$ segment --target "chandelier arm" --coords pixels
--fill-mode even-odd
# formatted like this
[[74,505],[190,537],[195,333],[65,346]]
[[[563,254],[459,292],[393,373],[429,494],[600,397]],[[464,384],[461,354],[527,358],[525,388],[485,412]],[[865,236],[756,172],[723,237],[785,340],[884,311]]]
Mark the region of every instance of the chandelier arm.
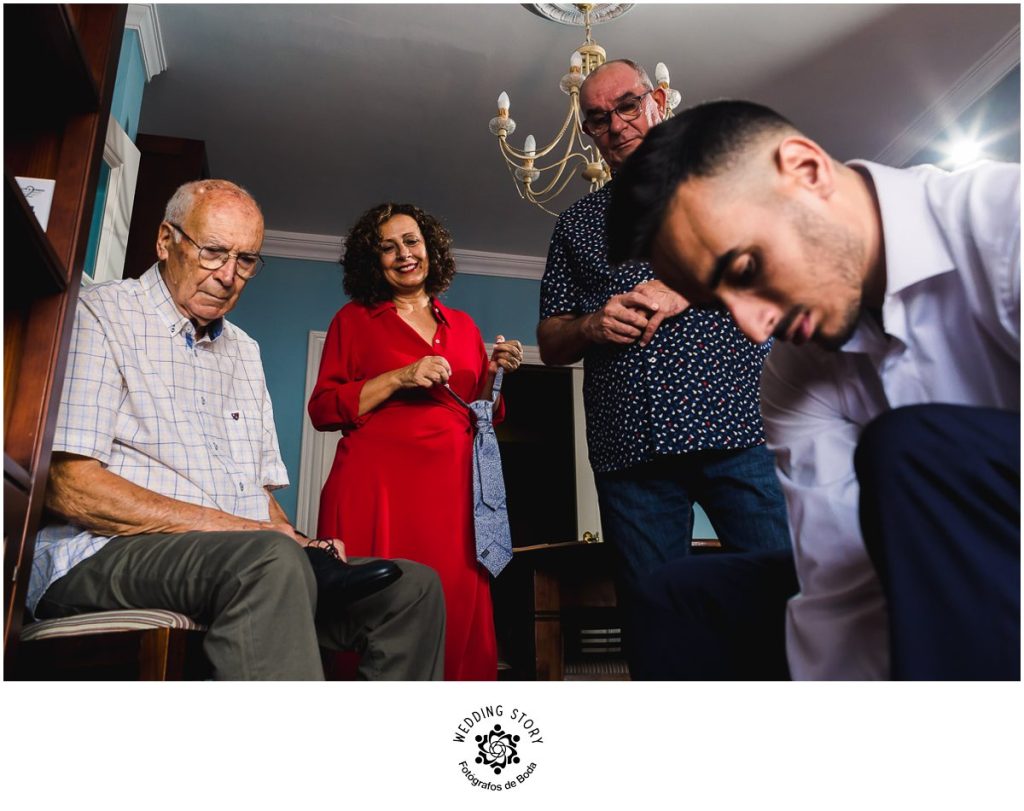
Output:
[[[535,191],[531,189],[532,194],[537,197],[543,197],[549,194],[553,186],[557,183],[564,173],[565,169],[565,165],[561,165],[558,171],[548,184],[542,188]],[[567,176],[571,179],[572,175],[571,173]]]
[[499,140],[499,142],[503,156],[507,162],[513,163],[515,161],[523,161],[534,158],[533,157],[510,146],[505,139]]
[[[580,153],[574,153],[565,157],[561,160],[546,167],[543,171],[557,168],[557,171],[546,186],[536,191],[535,193],[542,196],[548,194],[553,187],[559,182],[566,170],[574,159],[579,159],[581,165],[587,165],[586,157]],[[572,179],[573,173],[569,172],[568,179]]]
[[[582,153],[575,153],[572,151],[577,141],[577,132],[574,130],[570,137],[566,146],[566,152],[562,159],[555,163],[538,170],[542,172],[548,169],[558,167],[557,173],[547,185],[536,194],[540,195],[546,195],[558,183],[569,163],[574,157],[578,157],[585,164],[588,162],[586,156]],[[583,147],[582,139],[580,138],[580,147]]]
[[533,202],[528,193],[524,194],[524,190],[521,188],[519,180],[516,177],[512,168],[513,165],[506,161],[510,175],[517,193],[521,199],[528,200],[529,202]]
[[[546,146],[542,150],[537,150],[534,156],[535,159],[544,157],[554,149],[570,127],[571,123],[579,123],[579,118],[577,114],[577,104],[574,97],[570,109],[562,126],[555,138]],[[578,130],[573,127],[570,141],[570,145],[577,135]]]
[[558,196],[573,179],[573,174],[569,173],[562,181],[558,188],[550,191],[550,183],[548,188],[531,196],[531,201],[538,204],[547,202]]
[[[556,147],[573,121],[575,111],[575,104],[570,110],[558,133],[550,143],[541,149],[536,149],[532,155],[524,151],[518,150],[507,143],[507,139],[498,139],[503,146],[503,151],[520,161],[544,157]],[[576,130],[573,130],[573,135],[576,136]],[[578,123],[578,116],[576,120]]]

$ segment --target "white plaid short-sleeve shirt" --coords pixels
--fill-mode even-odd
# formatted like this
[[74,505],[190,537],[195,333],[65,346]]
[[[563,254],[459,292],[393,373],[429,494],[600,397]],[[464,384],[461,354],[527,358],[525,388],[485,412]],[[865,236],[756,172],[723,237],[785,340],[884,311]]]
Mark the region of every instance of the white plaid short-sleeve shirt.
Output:
[[[144,488],[172,498],[256,520],[269,520],[268,496],[264,489],[287,486],[288,478],[279,449],[273,413],[257,343],[237,327],[222,319],[197,340],[192,323],[178,311],[155,264],[139,279],[103,283],[81,290],[52,449],[98,459],[106,469]],[[66,523],[43,527],[37,538],[27,602],[32,611],[50,584],[111,540]]]

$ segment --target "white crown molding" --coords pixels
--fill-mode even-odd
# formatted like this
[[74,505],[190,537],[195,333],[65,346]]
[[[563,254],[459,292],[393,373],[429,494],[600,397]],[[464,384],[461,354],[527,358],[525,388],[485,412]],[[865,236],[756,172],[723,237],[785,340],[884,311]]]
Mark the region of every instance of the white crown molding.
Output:
[[954,84],[952,88],[933,104],[876,156],[877,162],[894,166],[903,166],[919,151],[933,142],[951,123],[988,92],[1008,73],[1020,63],[1020,27],[1016,26]]
[[301,259],[337,263],[343,251],[344,239],[339,236],[272,230],[265,231],[264,241],[261,250],[262,255],[283,258]]
[[138,32],[146,74],[147,83],[154,76],[166,70],[167,64],[156,6],[155,4],[128,4],[125,28],[133,29]]
[[[455,248],[454,253],[458,272],[464,274],[535,280],[539,281],[543,275],[545,264],[545,257],[497,253]],[[343,251],[344,238],[337,236],[270,230],[266,230],[261,253],[266,256],[299,259],[337,263]]]
[[544,257],[498,253],[455,248],[454,253],[458,272],[466,274],[535,280],[539,281],[543,277],[546,261]]

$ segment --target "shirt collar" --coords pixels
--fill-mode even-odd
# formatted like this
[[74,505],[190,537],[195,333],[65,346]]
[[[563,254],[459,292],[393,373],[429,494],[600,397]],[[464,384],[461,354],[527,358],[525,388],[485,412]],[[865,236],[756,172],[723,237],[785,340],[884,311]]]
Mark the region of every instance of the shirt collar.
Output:
[[[450,326],[449,310],[437,297],[431,297],[430,299],[434,315],[438,320],[446,326]],[[382,313],[389,310],[398,312],[393,300],[385,300],[369,307],[367,312],[371,318],[376,318]]]
[[847,166],[863,168],[871,176],[879,206],[885,257],[886,287],[882,311],[884,331],[868,313],[862,311],[857,327],[841,351],[856,353],[869,353],[885,345],[887,335],[906,340],[905,319],[900,294],[912,285],[955,269],[955,262],[948,249],[944,234],[933,216],[926,186],[929,174],[942,171],[934,167],[920,166],[911,170],[895,168],[863,160],[848,161]]
[[911,170],[894,168],[862,160],[853,160],[846,165],[860,167],[867,171],[873,182],[879,205],[884,243],[886,278],[886,298],[897,294],[906,288],[923,280],[955,269],[955,262],[948,249],[945,237],[933,215],[927,192],[928,175],[943,171],[933,167],[916,167]]
[[[191,320],[179,311],[172,298],[157,264],[153,264],[140,278],[141,285],[148,295],[155,309],[167,326],[170,335],[174,336],[183,331],[190,332],[194,330]],[[220,318],[209,324],[201,341],[214,341],[224,332],[224,319]]]

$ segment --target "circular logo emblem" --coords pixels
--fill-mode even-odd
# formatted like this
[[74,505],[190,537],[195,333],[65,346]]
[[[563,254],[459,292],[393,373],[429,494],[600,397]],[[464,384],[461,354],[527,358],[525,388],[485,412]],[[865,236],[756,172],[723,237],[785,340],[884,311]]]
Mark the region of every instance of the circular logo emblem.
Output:
[[543,752],[544,737],[537,720],[518,707],[507,709],[503,704],[483,706],[468,713],[456,724],[453,741],[458,747],[458,767],[471,786],[478,789],[496,792],[513,790],[523,785],[537,769],[538,754]]

